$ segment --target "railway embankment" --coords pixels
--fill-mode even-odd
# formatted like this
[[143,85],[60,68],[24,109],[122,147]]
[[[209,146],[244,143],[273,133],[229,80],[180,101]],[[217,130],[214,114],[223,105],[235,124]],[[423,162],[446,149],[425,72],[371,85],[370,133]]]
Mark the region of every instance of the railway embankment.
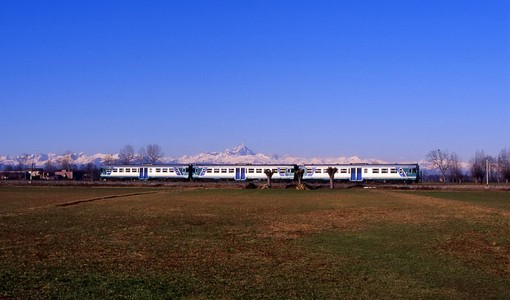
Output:
[[[198,188],[209,189],[258,189],[267,188],[266,181],[253,181],[247,182],[225,181],[125,181],[75,181],[65,180],[57,181],[35,180],[0,180],[0,186],[68,186],[77,186],[81,187],[85,186],[96,187],[145,187],[150,188],[161,187],[183,189],[189,188],[194,189]],[[489,185],[472,183],[455,184],[431,183],[398,184],[388,183],[361,183],[335,182],[335,189],[383,189],[406,190],[444,190],[481,191],[485,190],[510,191],[510,183],[490,183]],[[296,189],[298,183],[280,182],[273,182],[271,188],[274,189]],[[315,183],[306,183],[306,190],[329,189],[329,182],[317,182]]]

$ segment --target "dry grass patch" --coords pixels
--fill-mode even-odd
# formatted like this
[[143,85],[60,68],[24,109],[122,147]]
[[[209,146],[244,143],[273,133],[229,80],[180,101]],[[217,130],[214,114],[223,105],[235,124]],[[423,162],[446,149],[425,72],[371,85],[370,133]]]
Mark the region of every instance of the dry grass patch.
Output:
[[[478,298],[482,293],[496,297],[507,294],[510,278],[505,262],[508,258],[509,220],[500,210],[411,193],[371,190],[316,190],[312,191],[278,190],[175,190],[157,189],[158,193],[112,198],[58,208],[58,200],[47,198],[45,208],[22,214],[0,215],[0,280],[5,284],[0,287],[0,297],[29,298],[243,298],[319,298],[449,298]],[[100,198],[101,190],[92,189],[75,194],[71,190],[68,199],[90,199],[93,194]],[[11,204],[8,198],[0,211],[11,212],[24,208]],[[62,190],[56,189],[56,197],[60,199]]]
[[496,237],[490,238],[490,235],[477,232],[467,232],[457,236],[445,238],[443,242],[437,246],[438,250],[452,256],[470,266],[477,269],[483,270],[488,273],[498,276],[510,276],[510,244],[507,242],[496,242]]
[[282,216],[262,229],[261,237],[273,237],[287,239],[297,238],[306,234],[311,234],[326,231],[351,232],[362,231],[369,227],[382,223],[407,224],[421,224],[433,222],[433,218],[436,217],[435,209],[439,203],[430,203],[427,198],[394,192],[380,191],[358,191],[353,198],[358,198],[359,194],[364,195],[357,201],[350,197],[347,201],[337,194],[326,195],[321,201],[327,202],[328,206],[324,208],[293,215],[287,217]]

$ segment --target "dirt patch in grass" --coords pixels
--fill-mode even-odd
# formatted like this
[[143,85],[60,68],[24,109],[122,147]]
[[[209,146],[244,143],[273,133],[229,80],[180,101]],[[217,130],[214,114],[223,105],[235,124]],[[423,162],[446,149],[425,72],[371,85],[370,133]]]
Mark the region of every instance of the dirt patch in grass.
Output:
[[[390,194],[387,192],[379,192],[365,191],[365,194],[373,198],[372,202],[367,205],[359,204],[350,204],[344,207],[342,200],[332,203],[331,209],[320,209],[286,217],[281,217],[265,227],[260,236],[287,239],[297,238],[303,235],[326,231],[351,232],[361,231],[377,223],[399,223],[418,224],[426,222],[426,213],[416,213],[421,204],[414,199],[409,199],[399,194]],[[394,202],[397,198],[397,202],[384,205],[380,205],[383,201],[387,201],[390,197]]]
[[80,204],[81,203],[93,202],[94,201],[110,199],[117,198],[131,197],[134,196],[145,195],[159,193],[156,191],[150,191],[146,192],[141,192],[135,193],[123,194],[107,196],[98,197],[85,199],[76,200],[68,202],[61,203],[56,205],[56,206],[63,207]]
[[318,210],[295,215],[286,218],[282,217],[269,224],[262,230],[261,237],[269,237],[285,239],[293,239],[308,234],[325,231],[356,232],[381,223],[406,224],[428,224],[441,223],[453,219],[467,219],[473,222],[483,222],[490,216],[499,215],[504,218],[509,218],[509,212],[504,210],[478,206],[458,201],[448,201],[432,197],[409,194],[404,192],[382,191],[371,192],[375,201],[387,201],[391,199],[397,203],[372,207],[350,207],[331,210]]

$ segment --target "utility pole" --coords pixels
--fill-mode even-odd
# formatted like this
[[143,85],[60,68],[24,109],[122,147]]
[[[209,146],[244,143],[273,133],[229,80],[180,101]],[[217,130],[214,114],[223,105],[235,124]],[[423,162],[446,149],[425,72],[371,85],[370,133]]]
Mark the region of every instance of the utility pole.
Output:
[[33,161],[31,165],[30,179],[30,183],[31,185],[32,181],[34,170],[34,163]]
[[486,162],[486,183],[488,187],[489,184],[489,161],[487,157]]

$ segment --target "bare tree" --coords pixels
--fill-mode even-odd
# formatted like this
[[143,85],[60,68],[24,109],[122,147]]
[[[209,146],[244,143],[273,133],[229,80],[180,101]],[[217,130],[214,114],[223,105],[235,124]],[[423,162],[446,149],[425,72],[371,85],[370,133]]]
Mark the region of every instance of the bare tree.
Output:
[[29,162],[29,158],[30,158],[29,154],[25,153],[22,153],[22,154],[15,157],[15,158],[18,163],[17,168],[19,171],[26,170],[28,166]]
[[55,164],[51,158],[49,158],[44,164],[44,171],[47,172],[52,172],[56,171],[57,168],[56,168]]
[[129,145],[125,145],[124,148],[121,149],[119,153],[119,159],[120,163],[125,164],[130,164],[134,161],[135,157],[135,152],[133,146]]
[[297,169],[295,173],[295,177],[296,177],[298,181],[298,182],[299,187],[302,183],[302,179],[304,175],[304,171],[306,170],[303,169]]
[[70,171],[72,168],[73,170],[73,165],[74,161],[72,157],[71,151],[67,151],[59,160],[60,168],[63,170]]
[[83,166],[83,170],[87,176],[90,181],[98,180],[99,178],[99,170],[95,164],[91,162],[90,162]]
[[156,144],[151,144],[147,146],[147,149],[143,148],[140,150],[140,154],[142,157],[142,162],[145,162],[150,164],[154,164],[162,158],[164,154],[160,146]]
[[148,159],[147,156],[148,156],[144,147],[142,147],[141,149],[140,147],[139,154],[138,152],[140,163],[143,164],[148,163]]
[[438,170],[441,174],[441,179],[445,184],[446,182],[446,175],[450,166],[450,156],[447,150],[443,150],[437,149],[439,150],[433,150],[428,153],[426,157],[427,161],[430,163],[433,168]]
[[500,175],[506,183],[508,183],[510,179],[510,148],[506,149],[502,149],[498,156],[498,163],[497,161],[498,166],[498,170]]
[[329,174],[330,184],[330,189],[334,189],[334,177],[338,170],[336,167],[328,167],[327,170],[328,176]]
[[273,173],[271,169],[267,169],[265,170],[264,171],[264,172],[267,177],[267,184],[270,189],[271,186],[271,179],[274,173]]
[[486,167],[486,163],[487,157],[482,149],[481,151],[477,151],[475,152],[475,156],[471,161],[471,174],[476,183],[477,182],[482,183],[483,179],[486,175],[487,172]]
[[486,166],[488,166],[488,171],[489,181],[498,181],[499,183],[498,170],[497,159],[494,157],[490,155],[487,155],[486,160]]
[[10,163],[8,164],[3,165],[3,171],[10,172],[10,171],[14,171],[15,169],[15,167]]
[[449,162],[450,164],[448,172],[450,181],[452,182],[456,182],[460,183],[462,182],[463,174],[460,164],[460,160],[458,156],[454,151],[450,155],[450,160]]
[[111,165],[114,164],[115,160],[113,156],[110,154],[106,154],[103,159],[103,164],[107,165]]

